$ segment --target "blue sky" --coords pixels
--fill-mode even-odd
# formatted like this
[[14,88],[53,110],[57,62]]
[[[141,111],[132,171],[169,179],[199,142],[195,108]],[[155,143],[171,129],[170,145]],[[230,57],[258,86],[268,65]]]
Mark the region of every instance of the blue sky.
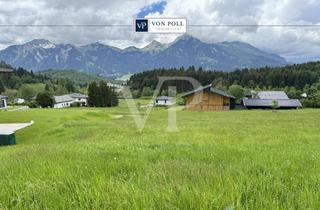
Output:
[[158,12],[161,14],[162,14],[167,4],[167,2],[165,1],[160,1],[155,3],[154,3],[150,5],[143,7],[137,15],[137,18],[143,18],[149,14],[152,14]]

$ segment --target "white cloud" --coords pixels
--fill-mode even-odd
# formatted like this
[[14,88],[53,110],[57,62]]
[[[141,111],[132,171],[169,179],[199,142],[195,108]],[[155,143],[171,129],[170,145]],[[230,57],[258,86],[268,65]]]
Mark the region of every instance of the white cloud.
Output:
[[[282,1],[274,0],[237,0],[233,1],[221,0],[202,1],[184,0],[175,0],[169,2],[164,12],[163,16],[176,16],[187,17],[190,24],[254,24],[315,24],[320,23],[320,14],[316,14],[315,11],[319,11],[320,7],[320,2],[315,0],[308,0],[304,1],[296,0],[286,0]],[[304,27],[306,28],[294,27],[190,27],[189,32],[203,40],[210,42],[239,40],[247,42],[262,49],[285,56],[288,60],[293,61],[300,57],[299,60],[316,59],[320,59],[320,27]],[[313,11],[313,15],[309,16],[309,11]]]
[[[151,16],[186,17],[189,23],[194,25],[201,24],[320,24],[320,16],[318,12],[320,8],[320,2],[316,0],[285,0],[281,1],[275,0],[169,0],[162,15],[155,13]],[[159,0],[124,0],[120,1],[108,0],[97,0],[93,1],[81,0],[0,0],[0,24],[123,24],[132,24],[135,17],[142,8]],[[299,28],[289,27],[189,27],[189,33],[207,42],[232,41],[244,41],[262,49],[282,55],[291,61],[295,60],[320,59],[320,53],[320,27],[312,27]],[[24,28],[14,27],[0,27],[0,48],[29,41],[35,38],[45,38],[57,43],[71,43],[79,45],[98,41],[123,48],[133,44],[140,47],[145,45],[153,39],[164,42],[170,42],[175,39],[177,35],[138,34],[134,33],[133,26],[127,27],[28,27]]]

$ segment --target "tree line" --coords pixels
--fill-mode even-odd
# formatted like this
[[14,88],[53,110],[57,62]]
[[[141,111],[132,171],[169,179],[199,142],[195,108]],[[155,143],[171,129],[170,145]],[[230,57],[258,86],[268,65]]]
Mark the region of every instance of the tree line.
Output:
[[[156,69],[139,73],[133,75],[128,82],[132,89],[142,91],[143,87],[150,87],[154,89],[158,81],[157,76],[183,76],[195,78],[197,80],[203,85],[209,84],[213,82],[220,83],[221,86],[228,87],[234,84],[237,84],[247,88],[271,89],[276,88],[294,87],[299,90],[301,90],[307,85],[311,85],[319,81],[320,73],[320,62],[309,62],[311,63],[289,65],[282,67],[266,67],[255,69],[247,69],[237,70],[230,72],[204,70],[201,68],[196,69],[193,65],[187,69],[183,68],[177,69],[178,68],[167,69]],[[181,81],[173,81],[170,83],[176,84],[179,92],[189,91],[193,86],[187,84],[189,82]]]
[[[320,62],[309,62],[309,63],[289,65],[281,67],[265,67],[253,69],[247,69],[237,70],[230,72],[204,70],[201,68],[196,68],[193,66],[186,68],[156,69],[135,74],[131,77],[128,83],[136,97],[142,96],[147,93],[155,89],[159,76],[166,76],[171,77],[176,76],[191,77],[199,81],[203,85],[211,84],[222,89],[229,90],[231,86],[237,85],[245,90],[283,90],[292,98],[296,98],[301,99],[306,106],[313,107],[320,107]],[[176,86],[178,93],[186,92],[192,90],[193,88],[190,82],[179,80],[165,82],[161,89],[161,94],[163,95],[167,94],[168,86]],[[301,97],[305,93],[308,97]]]

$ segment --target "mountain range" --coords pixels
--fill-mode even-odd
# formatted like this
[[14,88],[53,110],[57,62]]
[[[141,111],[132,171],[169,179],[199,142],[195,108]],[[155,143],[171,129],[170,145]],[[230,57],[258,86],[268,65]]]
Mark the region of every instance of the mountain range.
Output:
[[75,69],[85,71],[93,74],[106,76],[115,75],[120,75],[158,68],[188,67],[192,65],[196,67],[201,67],[204,69],[230,71],[243,68],[253,68],[265,66],[282,66],[287,64],[285,59],[275,54],[265,52],[246,43],[237,41],[233,42],[207,43],[189,35],[179,36],[173,43],[165,44],[155,41],[142,48],[137,48],[133,46],[123,49],[110,46],[99,43],[95,43],[82,46],[76,46],[72,44],[56,44],[44,39],[36,39],[21,45],[12,45],[0,51],[0,59],[15,67],[21,67],[35,71],[40,71],[50,69]]

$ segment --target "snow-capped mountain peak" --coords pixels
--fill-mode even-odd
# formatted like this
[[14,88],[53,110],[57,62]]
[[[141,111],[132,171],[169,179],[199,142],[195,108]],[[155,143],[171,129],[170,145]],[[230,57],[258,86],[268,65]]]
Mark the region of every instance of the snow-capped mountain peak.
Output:
[[230,71],[243,68],[252,68],[264,66],[279,66],[288,64],[283,58],[277,55],[262,51],[246,43],[238,42],[208,43],[198,39],[189,35],[185,35],[178,38],[173,42],[169,44],[163,44],[157,41],[153,41],[143,48],[130,47],[122,49],[99,43],[95,43],[82,46],[77,46],[70,44],[55,44],[43,39],[36,39],[22,45],[14,45],[0,51],[0,59],[15,67],[22,67],[36,71],[51,69],[72,69],[85,70],[94,74],[104,75],[117,74],[123,74],[136,72],[158,68],[188,67],[192,65],[196,67],[201,67],[207,70],[221,70]]
[[165,49],[168,46],[165,44],[163,44],[155,40],[153,40],[153,41],[144,47],[143,46],[142,50],[147,51],[157,51]]
[[35,39],[27,43],[26,44],[26,45],[30,45],[36,48],[41,48],[46,49],[55,48],[56,46],[55,44],[50,42],[50,41],[43,39]]

